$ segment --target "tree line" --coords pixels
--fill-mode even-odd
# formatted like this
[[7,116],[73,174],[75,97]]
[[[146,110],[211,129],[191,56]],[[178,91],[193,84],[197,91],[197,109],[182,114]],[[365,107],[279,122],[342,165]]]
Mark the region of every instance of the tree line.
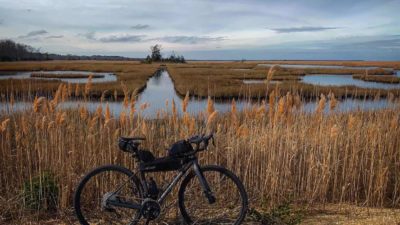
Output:
[[162,62],[182,63],[186,63],[186,61],[183,55],[176,55],[175,52],[172,52],[172,53],[169,57],[165,58],[162,57],[162,52],[161,54],[162,46],[158,44],[155,45],[150,47],[151,55],[147,55],[147,57],[142,61],[143,63]]
[[184,57],[181,55],[177,55],[173,52],[169,57],[165,58],[162,57],[161,49],[161,45],[155,45],[150,47],[151,55],[148,55],[145,59],[133,58],[117,56],[110,56],[96,55],[88,56],[70,55],[72,54],[65,55],[46,53],[40,52],[40,49],[36,49],[31,46],[15,42],[12,40],[5,39],[7,40],[0,40],[0,61],[25,61],[29,60],[33,61],[50,60],[142,60],[143,63],[161,62],[184,63],[186,62]]
[[47,60],[140,60],[137,58],[132,58],[117,56],[108,56],[98,55],[86,56],[72,55],[70,54],[66,55],[46,53],[42,53],[39,49],[36,49],[28,45],[17,43],[11,40],[0,40],[0,61],[23,61],[30,60],[34,61]]

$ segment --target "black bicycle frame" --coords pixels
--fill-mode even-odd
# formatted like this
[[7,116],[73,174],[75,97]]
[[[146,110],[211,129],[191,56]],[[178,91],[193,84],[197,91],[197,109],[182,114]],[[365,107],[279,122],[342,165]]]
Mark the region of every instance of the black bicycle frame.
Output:
[[[172,190],[187,172],[192,167],[195,174],[199,180],[204,193],[210,204],[214,203],[215,199],[206,179],[205,178],[199,166],[197,158],[194,158],[187,163],[180,169],[178,174],[176,175],[172,181],[158,199],[157,202],[161,205],[165,199],[171,192]],[[141,204],[126,202],[107,200],[108,204],[113,206],[125,208],[136,209],[141,209]],[[148,185],[146,181],[145,172],[140,171],[140,178],[139,178],[143,188],[144,188],[144,193],[146,197],[148,190]]]

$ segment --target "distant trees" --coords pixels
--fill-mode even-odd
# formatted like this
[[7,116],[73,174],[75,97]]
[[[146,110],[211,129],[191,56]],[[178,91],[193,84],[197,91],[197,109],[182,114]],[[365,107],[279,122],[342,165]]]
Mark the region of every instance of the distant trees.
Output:
[[11,40],[0,40],[0,61],[11,61],[32,60],[48,60],[48,56],[49,57],[47,53],[43,54],[41,53],[37,50],[30,46],[22,44],[17,43]]
[[163,58],[162,56],[161,49],[162,51],[162,46],[158,44],[155,45],[150,47],[151,53],[151,55],[149,55],[142,61],[143,63],[162,62],[184,63],[186,63],[186,61],[183,55],[176,55],[175,52],[171,52],[173,53],[167,58]]
[[97,55],[87,56],[69,55],[71,54],[66,55],[52,54],[46,53],[42,53],[38,50],[28,45],[17,43],[11,40],[0,40],[0,61],[12,61],[35,60],[139,60],[137,59],[118,56],[107,56]]
[[150,47],[151,51],[151,57],[152,61],[153,61],[157,62],[162,60],[161,49],[161,45],[156,44],[156,45]]
[[[0,40],[0,61],[13,61],[36,60],[139,60],[139,59],[116,56],[108,56],[96,55],[88,56],[70,55],[72,54],[65,55],[42,53],[37,49],[25,44],[17,43],[11,40],[5,39],[7,40]],[[151,55],[149,55],[142,61],[143,63],[162,62],[185,63],[185,58],[181,55],[176,55],[174,51],[168,58],[163,58],[161,52],[162,46],[158,44],[150,47]]]

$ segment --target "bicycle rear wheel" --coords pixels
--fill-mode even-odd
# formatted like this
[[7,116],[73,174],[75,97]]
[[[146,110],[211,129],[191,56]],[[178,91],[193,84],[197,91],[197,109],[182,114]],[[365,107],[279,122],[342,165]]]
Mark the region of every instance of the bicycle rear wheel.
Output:
[[105,200],[111,197],[117,201],[121,201],[140,204],[142,199],[142,189],[140,183],[134,174],[129,170],[123,167],[115,165],[107,165],[95,169],[87,174],[82,180],[78,186],[74,198],[74,206],[77,217],[80,223],[84,225],[95,224],[128,224],[136,219],[140,218],[140,210],[112,206],[105,204]]
[[199,180],[194,173],[190,173],[184,180],[181,185],[179,192],[179,207],[184,221],[188,224],[231,224],[238,225],[242,223],[246,214],[248,206],[248,198],[244,187],[240,180],[231,172],[223,167],[215,166],[206,166],[201,168],[203,174],[208,183],[213,194],[216,199],[215,203],[210,204],[208,200],[205,196]]

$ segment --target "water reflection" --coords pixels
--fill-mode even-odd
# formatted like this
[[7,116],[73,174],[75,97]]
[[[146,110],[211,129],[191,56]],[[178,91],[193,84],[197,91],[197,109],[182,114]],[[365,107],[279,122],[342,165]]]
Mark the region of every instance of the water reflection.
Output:
[[22,72],[6,71],[1,71],[0,74],[0,80],[3,79],[39,79],[54,80],[58,80],[71,83],[86,83],[88,79],[89,78],[47,78],[35,77],[31,77],[31,73],[36,73],[38,72],[42,74],[55,74],[59,75],[66,74],[75,74],[90,75],[90,74],[103,76],[104,77],[94,78],[92,79],[92,83],[110,82],[118,80],[117,79],[117,78],[114,74],[110,73],[91,72],[87,71],[26,71]]

